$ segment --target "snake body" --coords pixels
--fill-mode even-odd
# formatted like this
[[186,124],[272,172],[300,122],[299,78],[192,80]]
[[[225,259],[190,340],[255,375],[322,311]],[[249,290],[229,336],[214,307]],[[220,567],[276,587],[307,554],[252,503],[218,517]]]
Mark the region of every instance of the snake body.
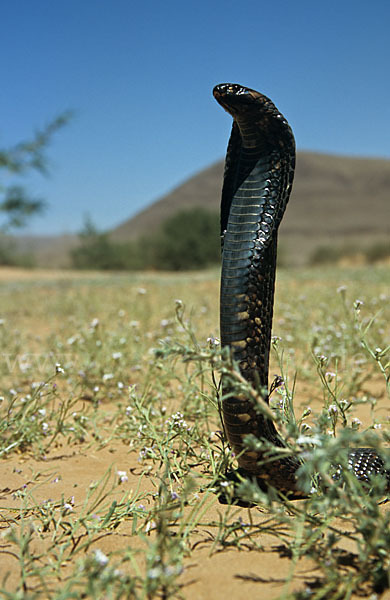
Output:
[[[220,330],[222,346],[229,348],[242,376],[262,393],[263,400],[268,403],[268,372],[273,310],[278,229],[291,192],[295,165],[295,140],[289,124],[269,98],[256,91],[237,84],[219,84],[213,90],[214,98],[234,119],[226,156],[221,206],[222,265],[220,302]],[[290,455],[270,462],[262,450],[248,448],[243,438],[250,434],[279,448],[286,448],[286,444],[277,431],[272,420],[257,408],[253,399],[229,393],[229,389],[223,384],[222,410],[225,428],[229,442],[238,457],[239,473],[256,479],[263,489],[272,486],[281,492],[297,498],[304,496],[297,486],[297,470],[302,463],[299,457]],[[349,451],[349,465],[359,479],[367,481],[372,473],[383,473],[390,482],[390,473],[385,472],[383,459],[372,448],[360,448]]]

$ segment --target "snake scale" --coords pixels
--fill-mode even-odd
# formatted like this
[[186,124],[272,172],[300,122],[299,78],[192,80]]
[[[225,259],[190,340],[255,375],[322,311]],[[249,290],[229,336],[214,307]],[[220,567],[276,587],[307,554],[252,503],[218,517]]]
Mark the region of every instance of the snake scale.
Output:
[[[220,330],[222,346],[229,348],[243,378],[258,389],[263,390],[263,398],[268,404],[268,374],[274,295],[278,230],[292,189],[295,164],[295,140],[289,124],[270,99],[256,91],[237,84],[218,84],[213,91],[214,98],[234,119],[226,156],[221,205],[222,266],[220,300]],[[249,433],[279,448],[286,448],[286,444],[277,431],[272,420],[256,408],[255,402],[250,398],[232,394],[222,380],[223,386],[222,413],[228,440],[238,458],[239,474],[256,480],[263,490],[271,486],[295,499],[304,495],[297,486],[297,470],[302,463],[298,456],[288,456],[268,462],[262,450],[252,449],[243,441]],[[369,481],[371,475],[379,473],[387,478],[387,487],[390,488],[390,473],[385,471],[383,459],[371,448],[349,449],[348,460],[349,467],[360,480]]]

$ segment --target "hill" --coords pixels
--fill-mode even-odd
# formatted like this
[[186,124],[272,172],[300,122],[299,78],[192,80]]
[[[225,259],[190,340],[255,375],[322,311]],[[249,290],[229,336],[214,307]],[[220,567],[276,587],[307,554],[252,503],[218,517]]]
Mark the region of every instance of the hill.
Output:
[[[390,178],[390,160],[348,157],[301,151],[297,153],[297,165],[292,195],[280,231],[280,244],[289,255],[294,263],[305,263],[312,251],[322,245],[355,246],[363,248],[375,242],[390,239],[390,205],[389,200]],[[219,161],[192,177],[150,206],[112,231],[112,239],[123,240],[134,239],[140,235],[154,233],[165,219],[181,209],[198,206],[219,210],[219,206],[223,173],[223,161]]]
[[[300,151],[297,155],[297,165],[292,195],[281,228],[279,237],[281,250],[287,255],[290,263],[297,264],[306,263],[311,253],[320,246],[355,246],[363,249],[375,243],[390,240],[390,204],[389,200],[390,178],[390,160],[339,156]],[[180,210],[191,207],[199,206],[218,211],[220,199],[223,174],[223,161],[219,161],[190,178],[151,205],[110,232],[112,239],[118,241],[130,240],[157,231],[164,220]],[[51,237],[18,237],[20,248],[35,255],[38,266],[60,267],[69,266],[68,251],[78,243],[77,235]]]

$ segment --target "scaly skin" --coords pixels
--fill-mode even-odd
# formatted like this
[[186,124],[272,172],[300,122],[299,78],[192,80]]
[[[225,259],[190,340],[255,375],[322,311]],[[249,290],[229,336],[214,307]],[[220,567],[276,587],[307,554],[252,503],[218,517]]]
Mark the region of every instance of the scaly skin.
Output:
[[[260,93],[236,84],[219,84],[212,91],[217,101],[233,118],[233,126],[226,157],[221,207],[222,265],[220,304],[220,329],[222,346],[229,347],[243,377],[257,388],[264,390],[264,401],[268,402],[268,372],[273,310],[278,228],[284,213],[292,187],[295,163],[295,140],[289,124],[270,99]],[[250,433],[280,448],[287,447],[272,422],[259,411],[251,399],[234,396],[228,398],[229,386],[222,380],[224,396],[222,409],[225,427],[230,444],[238,457],[239,473],[257,480],[264,490],[270,485],[293,498],[304,497],[296,483],[296,472],[301,463],[298,457],[291,456],[271,462],[266,460],[261,451],[252,451],[245,447],[244,437]],[[348,463],[359,479],[367,481],[372,473],[382,473],[390,479],[389,473],[385,473],[383,460],[370,447],[350,450]]]

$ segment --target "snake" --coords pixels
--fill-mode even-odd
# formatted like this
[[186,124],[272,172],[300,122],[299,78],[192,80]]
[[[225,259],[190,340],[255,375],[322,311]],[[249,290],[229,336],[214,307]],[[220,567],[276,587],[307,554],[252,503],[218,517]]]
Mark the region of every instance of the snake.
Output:
[[[296,160],[295,139],[289,123],[269,98],[261,93],[238,84],[224,83],[214,87],[213,94],[218,104],[234,119],[226,155],[221,198],[221,231],[222,259],[220,297],[220,335],[222,348],[227,348],[243,379],[261,393],[261,401],[269,404],[269,389],[268,378],[274,299],[278,230],[292,190]],[[302,464],[302,457],[286,452],[288,445],[276,428],[273,420],[266,410],[259,410],[258,401],[249,394],[236,393],[222,375],[222,414],[226,435],[238,462],[238,468],[234,475],[256,481],[262,490],[273,488],[292,499],[298,499],[308,495],[299,488],[297,472]],[[387,478],[387,491],[390,487],[390,472],[386,471],[384,459],[373,448],[353,448],[348,451],[348,466],[359,480],[368,483],[372,475],[379,474]],[[265,449],[248,444],[248,435],[266,443]],[[275,459],[269,460],[269,446],[280,450]]]

